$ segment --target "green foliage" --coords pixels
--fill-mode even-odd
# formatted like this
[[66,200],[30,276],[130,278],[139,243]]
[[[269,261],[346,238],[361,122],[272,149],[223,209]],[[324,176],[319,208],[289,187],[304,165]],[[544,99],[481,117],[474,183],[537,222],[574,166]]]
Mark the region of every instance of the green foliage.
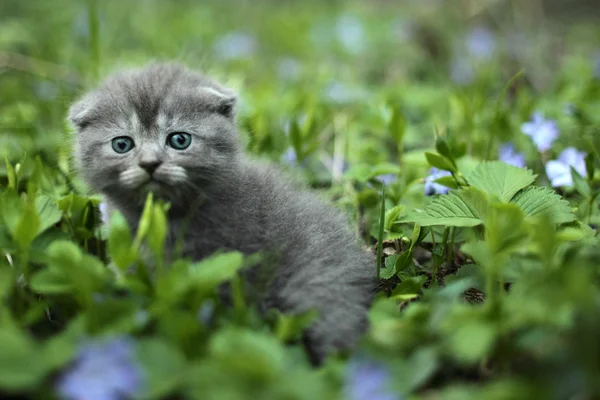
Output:
[[[350,399],[380,375],[363,366],[357,377],[351,367],[366,358],[387,371],[399,399],[590,399],[599,398],[600,266],[600,79],[591,56],[600,47],[597,20],[559,25],[564,36],[557,39],[556,20],[578,6],[529,7],[523,2],[451,2],[436,9],[418,2],[389,3],[377,9],[367,2],[245,2],[153,2],[91,1],[79,3],[5,0],[0,18],[0,154],[5,160],[0,167],[0,395],[13,398],[59,398],[58,385],[71,371],[81,371],[79,356],[99,337],[128,337],[145,381],[134,398],[247,399]],[[240,92],[237,115],[241,141],[251,155],[278,162],[344,209],[377,258],[379,290],[369,314],[370,326],[363,341],[349,354],[332,355],[322,367],[311,367],[301,337],[317,316],[313,309],[296,315],[272,309],[262,314],[242,277],[266,255],[220,251],[200,261],[182,258],[179,244],[168,241],[169,206],[148,195],[138,229],[131,228],[123,215],[114,211],[105,224],[100,217],[101,196],[89,193],[72,164],[72,136],[64,121],[68,104],[115,67],[139,64],[155,58],[177,58],[216,77]],[[560,137],[542,153],[520,127],[538,111],[556,123]],[[582,165],[568,165],[573,184],[552,189],[548,163],[570,146],[586,153]],[[500,145],[512,143],[527,165],[523,169],[498,160]],[[493,44],[477,54],[480,37],[470,36],[477,25],[490,27]],[[449,188],[449,193],[425,197],[424,182]],[[448,173],[426,182],[431,166]],[[111,384],[99,367],[100,381]]]

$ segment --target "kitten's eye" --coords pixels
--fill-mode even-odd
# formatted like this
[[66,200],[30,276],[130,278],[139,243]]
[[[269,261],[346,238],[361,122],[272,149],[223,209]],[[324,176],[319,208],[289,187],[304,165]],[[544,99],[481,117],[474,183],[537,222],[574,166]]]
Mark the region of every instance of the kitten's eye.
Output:
[[115,138],[112,141],[112,147],[115,152],[120,153],[125,153],[129,151],[134,147],[134,143],[132,138],[126,136],[123,136]]
[[177,150],[183,150],[190,146],[192,138],[190,134],[183,132],[176,132],[170,134],[167,139],[167,144],[171,147]]

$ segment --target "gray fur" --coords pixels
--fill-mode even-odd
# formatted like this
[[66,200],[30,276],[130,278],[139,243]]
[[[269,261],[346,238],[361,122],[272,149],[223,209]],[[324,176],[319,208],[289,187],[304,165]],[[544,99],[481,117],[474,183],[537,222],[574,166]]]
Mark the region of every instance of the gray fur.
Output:
[[[278,261],[276,273],[264,295],[264,306],[294,313],[316,308],[320,315],[304,337],[316,364],[332,351],[350,349],[367,327],[367,311],[375,292],[375,263],[371,255],[361,248],[343,213],[292,182],[274,166],[248,159],[239,149],[233,111],[235,94],[211,80],[178,64],[156,63],[143,68],[123,71],[109,77],[97,88],[72,105],[68,118],[76,129],[75,161],[89,186],[104,195],[111,209],[118,209],[135,228],[148,190],[172,203],[169,215],[169,241],[172,246],[178,233],[188,225],[183,242],[183,256],[198,260],[220,249],[238,250],[246,254],[262,251],[275,255]],[[165,145],[168,133],[181,131],[192,134],[192,145],[180,152]],[[132,136],[136,147],[128,153],[118,154],[112,149],[111,140],[121,135]],[[158,181],[148,185],[150,176],[139,163],[161,163],[152,176]]]

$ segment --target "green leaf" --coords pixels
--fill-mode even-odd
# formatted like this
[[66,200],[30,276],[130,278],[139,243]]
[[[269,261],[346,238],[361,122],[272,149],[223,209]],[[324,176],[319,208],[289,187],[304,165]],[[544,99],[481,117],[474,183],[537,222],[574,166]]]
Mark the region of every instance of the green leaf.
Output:
[[142,339],[137,344],[137,357],[145,372],[147,385],[142,396],[144,398],[164,398],[171,393],[181,385],[186,374],[187,367],[185,358],[179,349],[166,342],[154,338],[150,339]]
[[102,334],[111,333],[119,334],[132,331],[138,324],[136,314],[142,315],[144,311],[140,309],[139,304],[131,300],[121,299],[107,298],[102,301],[92,303],[85,313],[85,320],[88,331],[94,334],[104,333]]
[[392,293],[392,297],[409,294],[412,295],[417,295],[420,293],[423,286],[427,280],[427,277],[424,275],[419,275],[405,279],[394,289]]
[[439,349],[434,346],[428,346],[422,348],[416,349],[407,359],[402,362],[395,365],[393,369],[395,378],[394,386],[403,392],[412,391],[422,386],[436,371],[440,363],[438,359],[440,356]]
[[304,157],[302,146],[302,136],[300,128],[297,119],[293,118],[291,122],[289,133],[289,137],[293,148],[296,154],[298,161],[302,161]]
[[49,371],[46,361],[43,357],[38,346],[26,333],[4,328],[0,330],[0,388],[10,391],[22,390],[26,390],[34,388],[41,382]]
[[522,244],[525,237],[527,237],[527,232],[524,227],[524,220],[525,216],[521,209],[513,204],[493,204],[485,221],[485,229],[486,242],[489,247],[491,252],[497,254],[501,252],[509,251]]
[[379,175],[393,174],[398,175],[401,171],[400,165],[389,163],[378,163],[371,168],[370,174],[370,178],[373,178]]
[[594,176],[595,171],[594,162],[594,154],[591,152],[586,155],[585,159],[586,171],[588,179],[592,179]]
[[40,219],[40,224],[39,231],[41,232],[54,225],[62,219],[62,213],[53,199],[46,195],[41,194],[37,197],[35,201],[36,208]]
[[389,256],[385,258],[385,268],[381,268],[380,271],[380,278],[385,279],[389,279],[394,276],[395,276],[396,272],[395,271],[395,263],[398,257],[399,256],[395,254]]
[[152,213],[153,207],[153,196],[152,192],[149,192],[146,198],[145,203],[139,222],[134,242],[134,246],[136,250],[139,250],[143,239],[145,238],[149,231],[151,226]]
[[284,350],[277,340],[271,335],[238,328],[227,328],[222,330],[213,337],[209,346],[210,355],[216,359],[220,364],[234,376],[238,375],[254,381],[270,381],[278,376],[278,372],[283,368]]
[[14,238],[16,230],[20,221],[23,210],[23,204],[16,191],[11,190],[7,190],[0,194],[0,217],[13,238]]
[[275,332],[280,341],[285,342],[292,340],[298,339],[301,333],[310,326],[318,315],[317,310],[311,310],[297,314],[284,314],[276,310],[273,310],[277,318]]
[[[480,290],[484,290],[485,284],[485,280],[484,271],[481,267],[476,264],[466,264],[461,266],[455,274],[451,275],[447,275],[445,278],[445,283],[449,283],[460,280],[466,279],[470,279],[472,287]],[[465,247],[467,249],[472,248],[472,245]]]
[[536,177],[531,171],[510,165],[500,161],[488,161],[480,164],[467,176],[467,180],[471,186],[498,197],[503,202],[509,202],[517,192],[533,183]]
[[574,186],[577,192],[583,196],[583,197],[588,198],[591,196],[591,189],[587,180],[585,179],[571,166],[570,169],[573,180]]
[[6,303],[4,302],[6,297],[10,292],[16,281],[14,270],[7,266],[0,264],[0,311]]
[[405,205],[398,205],[385,212],[385,221],[384,226],[387,231],[392,231],[393,229],[393,225],[397,218],[402,214],[405,209]]
[[396,273],[400,272],[413,265],[412,248],[402,253],[398,256],[394,265],[394,269],[395,273]]
[[165,240],[167,233],[167,221],[163,207],[159,204],[154,204],[152,211],[151,230],[152,234],[148,237],[148,241],[150,246],[154,253],[157,258],[162,258],[164,253],[164,248]]
[[62,293],[67,290],[74,295],[77,301],[86,306],[91,302],[94,292],[102,288],[106,283],[108,271],[104,265],[96,258],[88,254],[84,254],[78,246],[72,242],[66,241],[56,241],[49,246],[47,251],[48,255],[48,266],[36,274],[32,280],[32,286],[41,292],[54,293]]
[[413,212],[401,220],[404,222],[413,222],[423,226],[429,226],[438,225],[447,226],[470,227],[476,226],[483,223],[482,217],[485,215],[485,211],[487,207],[487,200],[484,193],[474,188],[469,188],[461,190],[452,191],[447,195],[439,196],[433,200],[422,212]]
[[460,324],[455,324],[449,332],[448,341],[451,350],[458,360],[468,363],[475,363],[480,361],[486,356],[491,349],[496,339],[497,332],[493,325],[489,324],[484,319],[469,315],[473,318],[459,318]]
[[124,217],[118,212],[114,212],[111,217],[109,226],[108,243],[108,249],[109,255],[113,262],[122,270],[127,269],[136,259],[136,253],[132,246],[132,235],[128,224]]
[[350,167],[345,173],[344,175],[346,179],[353,180],[363,183],[368,181],[372,176],[372,167],[367,164],[355,164]]
[[41,225],[39,215],[38,215],[34,201],[28,200],[25,205],[24,210],[13,234],[15,240],[23,249],[27,248],[40,231],[40,227]]
[[56,241],[67,240],[71,239],[71,235],[67,232],[62,231],[57,228],[52,228],[44,231],[36,237],[30,245],[30,261],[34,262],[45,263],[47,262],[47,250],[50,245]]
[[419,244],[429,235],[431,228],[427,227],[424,228],[417,224],[416,223],[413,229],[413,233],[411,239],[411,248],[413,248],[417,245]]
[[64,366],[72,360],[76,352],[76,342],[70,338],[68,334],[60,334],[49,339],[44,343],[42,351],[43,357],[45,359],[49,369],[56,369]]
[[395,107],[392,112],[392,116],[390,121],[389,128],[390,133],[396,142],[398,146],[401,146],[403,142],[406,129],[406,121],[399,108]]
[[439,154],[443,156],[451,162],[456,170],[457,170],[457,166],[448,144],[445,139],[439,136],[438,136],[435,143],[436,149]]
[[567,201],[563,199],[552,190],[545,187],[531,187],[516,194],[511,202],[519,206],[526,216],[534,216],[544,214],[548,215],[555,224],[560,224],[574,221],[576,217]]
[[42,294],[56,294],[69,293],[72,287],[70,282],[61,272],[51,269],[43,269],[35,274],[30,281],[31,288],[36,292]]
[[17,188],[17,179],[14,167],[12,165],[9,161],[7,156],[5,156],[5,161],[7,173],[8,183],[8,188],[11,189],[16,190]]
[[434,180],[434,182],[452,189],[457,189],[459,188],[458,184],[456,180],[453,176],[444,176]]
[[363,190],[357,194],[357,199],[360,204],[361,205],[367,208],[371,208],[375,206],[380,203],[380,196],[378,191],[374,189],[366,188],[368,189]]
[[448,171],[456,173],[457,170],[452,161],[445,157],[439,154],[429,152],[425,152],[425,156],[427,160],[430,165],[439,169]]
[[234,277],[237,272],[243,265],[244,258],[241,252],[230,252],[214,255],[190,266],[190,277],[193,281],[194,287],[197,289],[205,292],[213,290],[219,284]]

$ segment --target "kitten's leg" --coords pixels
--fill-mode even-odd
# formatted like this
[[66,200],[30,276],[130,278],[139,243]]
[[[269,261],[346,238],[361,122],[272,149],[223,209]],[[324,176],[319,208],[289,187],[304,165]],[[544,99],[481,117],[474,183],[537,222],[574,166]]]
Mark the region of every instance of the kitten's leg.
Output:
[[320,366],[328,355],[342,351],[350,351],[366,331],[368,327],[368,322],[367,315],[368,309],[360,306],[350,305],[340,303],[334,308],[327,307],[319,318],[315,322],[303,335],[302,340],[310,359],[311,363],[315,366]]
[[326,274],[320,277],[312,277],[301,283],[293,279],[279,291],[277,296],[280,300],[279,306],[275,304],[285,312],[302,312],[312,309],[318,310],[319,315],[302,337],[312,363],[316,366],[320,365],[327,356],[335,352],[350,350],[359,340],[368,328],[368,311],[375,293],[375,279],[365,276],[352,280],[343,273],[336,277]]

